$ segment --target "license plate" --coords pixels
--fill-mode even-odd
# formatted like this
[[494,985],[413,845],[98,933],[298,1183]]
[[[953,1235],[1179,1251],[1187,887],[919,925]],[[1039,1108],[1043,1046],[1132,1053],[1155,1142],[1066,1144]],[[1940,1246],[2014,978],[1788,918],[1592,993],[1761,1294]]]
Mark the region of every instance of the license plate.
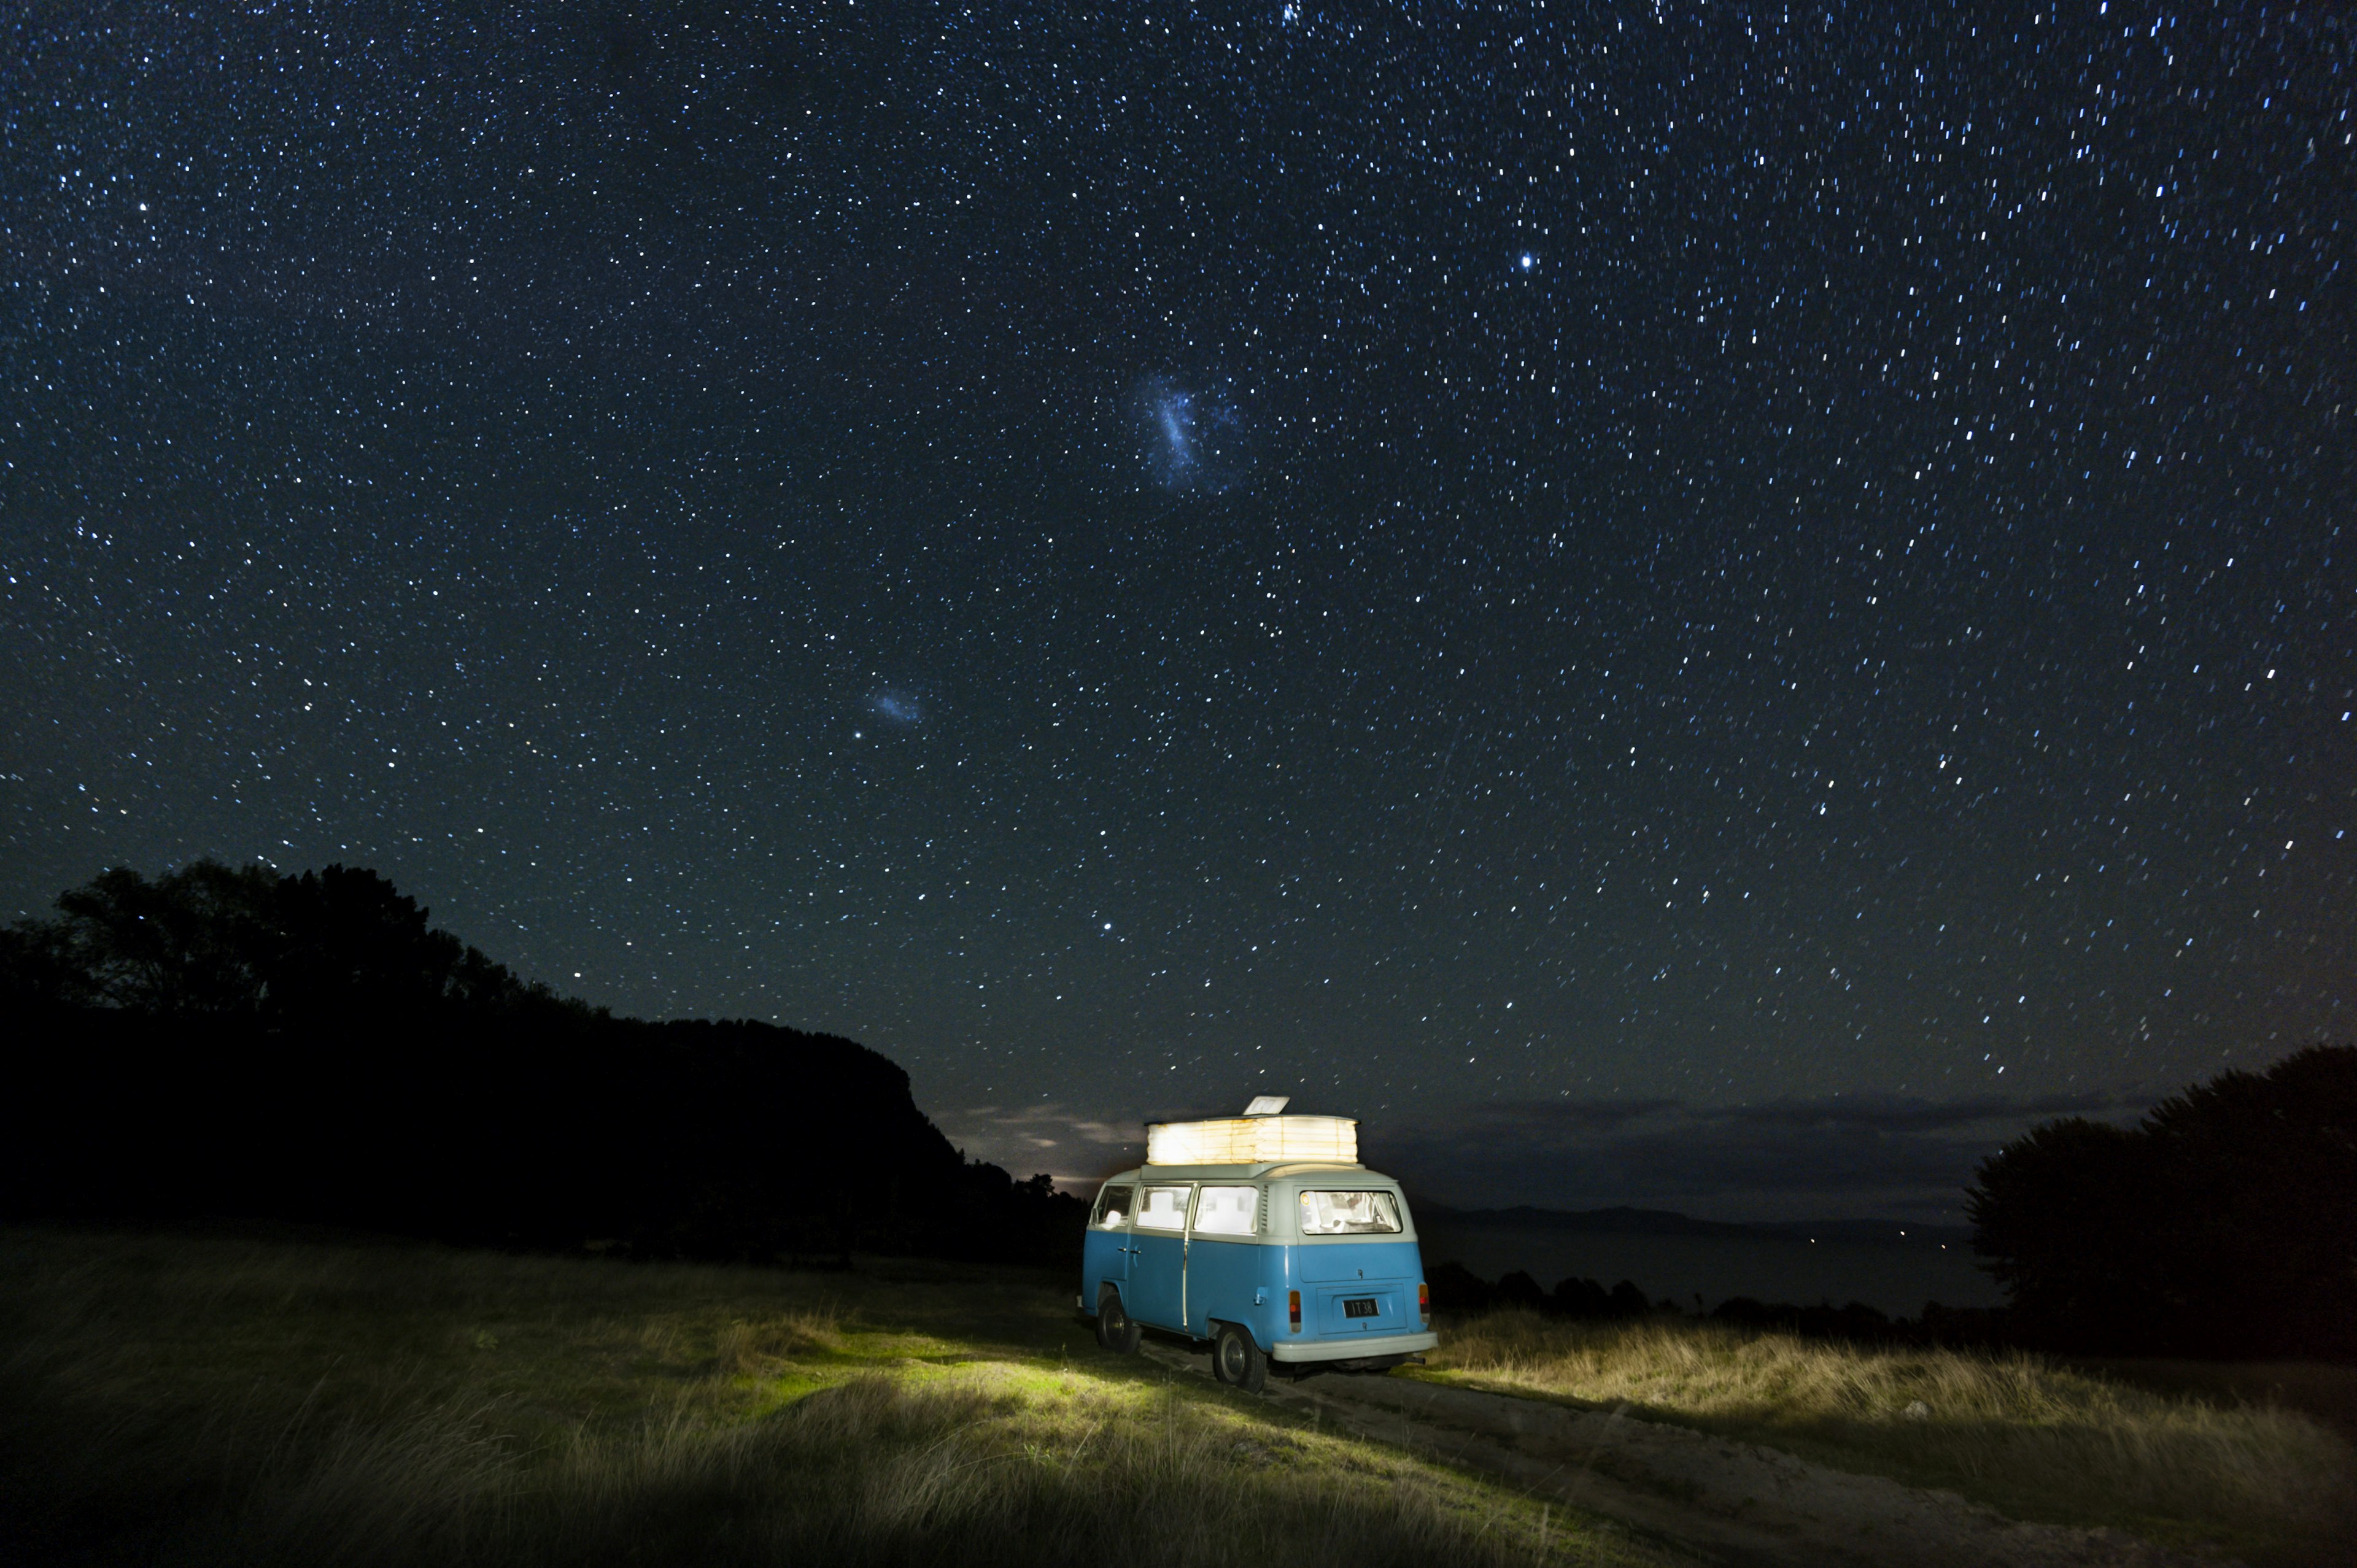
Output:
[[1379,1315],[1378,1302],[1373,1298],[1346,1298],[1342,1303],[1345,1317],[1353,1319],[1372,1317]]

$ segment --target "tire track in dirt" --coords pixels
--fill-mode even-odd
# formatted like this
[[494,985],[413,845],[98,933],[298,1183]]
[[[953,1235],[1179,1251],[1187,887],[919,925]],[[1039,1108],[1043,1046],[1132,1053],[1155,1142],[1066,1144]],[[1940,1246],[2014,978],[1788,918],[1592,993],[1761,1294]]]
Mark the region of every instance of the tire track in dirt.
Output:
[[[1272,1377],[1265,1397],[1356,1435],[1493,1476],[1675,1543],[1710,1563],[1765,1568],[1905,1563],[1911,1568],[2228,1568],[2223,1559],[2168,1550],[2117,1531],[2023,1523],[1952,1492],[1916,1488],[1889,1478],[1836,1470],[1778,1450],[1632,1416],[1405,1379],[1331,1374],[1295,1382]],[[1144,1352],[1162,1363],[1208,1378],[1207,1358],[1151,1339]]]

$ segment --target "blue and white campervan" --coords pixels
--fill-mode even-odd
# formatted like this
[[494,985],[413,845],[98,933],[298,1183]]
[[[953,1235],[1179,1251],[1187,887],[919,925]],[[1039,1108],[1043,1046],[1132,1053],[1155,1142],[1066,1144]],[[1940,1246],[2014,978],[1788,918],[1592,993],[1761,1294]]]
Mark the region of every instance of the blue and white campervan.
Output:
[[1413,1218],[1397,1183],[1358,1164],[1354,1122],[1340,1118],[1282,1115],[1283,1100],[1259,1100],[1242,1119],[1150,1125],[1146,1164],[1107,1179],[1098,1197],[1086,1234],[1080,1307],[1095,1317],[1100,1343],[1118,1352],[1135,1350],[1142,1325],[1211,1343],[1215,1378],[1253,1391],[1264,1387],[1270,1360],[1296,1372],[1318,1365],[1349,1371],[1388,1369],[1437,1346]]

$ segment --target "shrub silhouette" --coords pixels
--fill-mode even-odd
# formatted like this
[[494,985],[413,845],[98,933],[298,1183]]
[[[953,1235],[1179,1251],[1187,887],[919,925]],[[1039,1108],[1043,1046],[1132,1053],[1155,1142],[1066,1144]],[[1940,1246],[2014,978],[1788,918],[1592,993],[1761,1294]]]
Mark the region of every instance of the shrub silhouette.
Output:
[[1437,1310],[1463,1315],[1487,1310],[1496,1300],[1497,1287],[1456,1261],[1450,1260],[1426,1265],[1426,1283],[1432,1305]]
[[1602,1319],[1615,1316],[1612,1297],[1596,1280],[1584,1278],[1566,1278],[1557,1282],[1550,1296],[1550,1309],[1557,1315],[1570,1317]]
[[1528,1272],[1518,1270],[1504,1273],[1496,1283],[1494,1299],[1495,1305],[1526,1307],[1537,1311],[1546,1301],[1545,1295],[1534,1278]]
[[2357,1047],[2314,1046],[2259,1074],[2233,1070],[2159,1104],[2131,1130],[2072,1118],[2040,1125],[1984,1163],[1967,1197],[1976,1248],[2010,1296],[2018,1330],[2034,1342],[2081,1353],[2357,1359]]

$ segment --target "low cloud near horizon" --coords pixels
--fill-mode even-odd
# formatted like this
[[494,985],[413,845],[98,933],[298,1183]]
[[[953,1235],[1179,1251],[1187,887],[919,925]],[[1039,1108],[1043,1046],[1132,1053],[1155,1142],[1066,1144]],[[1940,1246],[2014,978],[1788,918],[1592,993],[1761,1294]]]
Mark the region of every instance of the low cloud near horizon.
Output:
[[1950,1101],[1853,1096],[1734,1106],[1698,1106],[1674,1100],[1526,1102],[1472,1106],[1421,1122],[1362,1129],[1362,1154],[1429,1199],[1466,1208],[1525,1205],[1570,1210],[1627,1205],[1727,1220],[1878,1218],[1960,1222],[1965,1187],[1981,1161],[2039,1122],[2068,1115],[2112,1121],[2143,1107],[2093,1094]]
[[1145,1121],[1120,1122],[1092,1117],[1068,1105],[1044,1103],[1012,1107],[987,1105],[933,1112],[931,1117],[944,1134],[970,1158],[998,1165],[1019,1179],[1044,1172],[1054,1176],[1060,1186],[1075,1190],[1092,1190],[1103,1176],[1135,1164],[1144,1157]]
[[[1361,1155],[1370,1165],[1403,1179],[1412,1197],[1458,1208],[1533,1207],[1573,1210],[1627,1205],[1727,1220],[1879,1218],[1961,1222],[1964,1190],[1979,1162],[2037,1123],[2066,1115],[2120,1122],[2145,1109],[2146,1101],[2089,1094],[1942,1101],[1895,1097],[1846,1096],[1733,1106],[1699,1106],[1674,1100],[1498,1102],[1361,1120]],[[1144,1154],[1144,1123],[1087,1115],[1061,1104],[985,1106],[936,1114],[937,1124],[971,1156],[1000,1165],[1019,1177],[1047,1170],[1069,1189],[1089,1191],[1103,1175],[1135,1163]]]

